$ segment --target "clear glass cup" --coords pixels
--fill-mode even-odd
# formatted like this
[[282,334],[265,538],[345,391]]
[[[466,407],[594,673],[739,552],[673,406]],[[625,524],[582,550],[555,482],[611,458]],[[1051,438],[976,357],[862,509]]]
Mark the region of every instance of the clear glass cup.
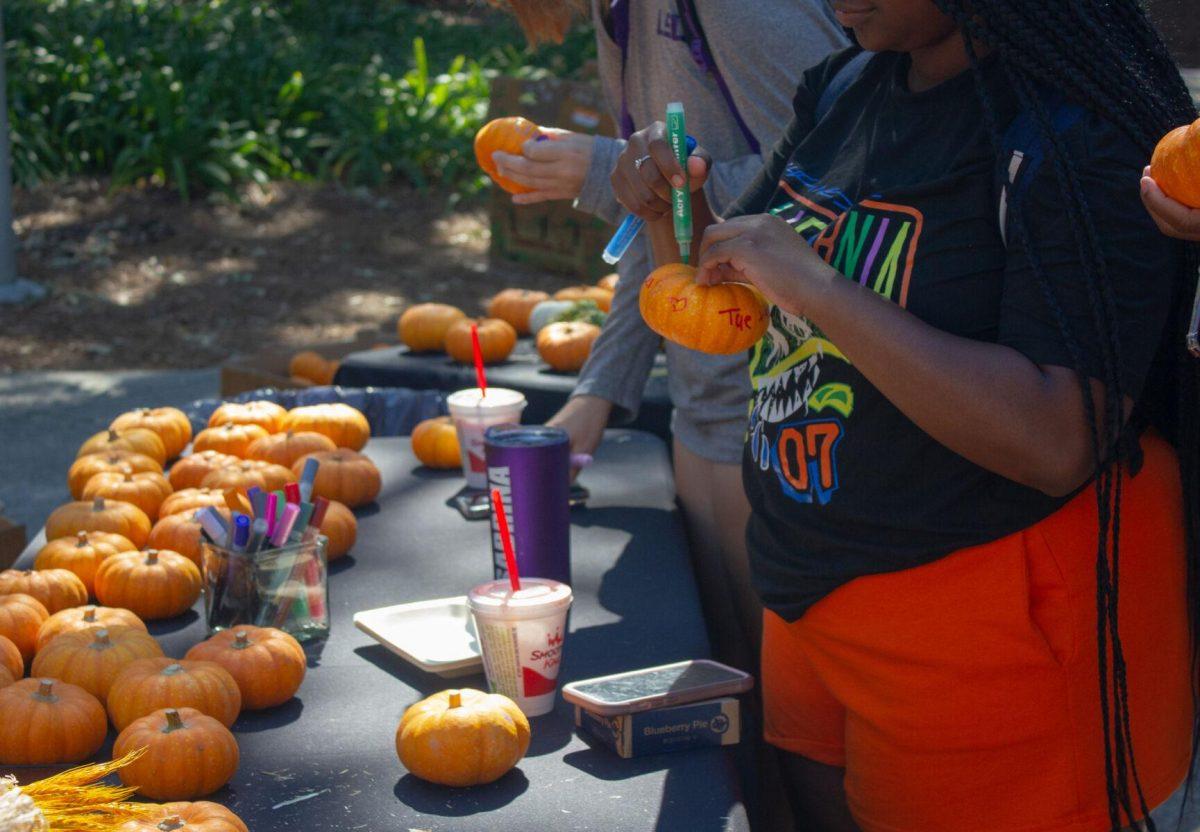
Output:
[[201,549],[203,567],[206,623],[210,633],[243,625],[270,626],[284,630],[301,641],[326,637],[329,631],[326,537],[320,536],[314,540],[253,553],[239,552],[204,542]]

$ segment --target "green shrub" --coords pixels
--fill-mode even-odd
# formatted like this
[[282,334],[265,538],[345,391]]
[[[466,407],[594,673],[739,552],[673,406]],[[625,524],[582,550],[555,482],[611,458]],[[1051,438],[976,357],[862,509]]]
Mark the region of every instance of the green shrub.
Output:
[[116,185],[147,181],[168,185],[185,197],[198,190],[233,192],[242,183],[275,179],[337,178],[351,184],[377,184],[397,177],[420,186],[439,182],[470,191],[480,182],[470,142],[486,111],[489,78],[496,73],[572,75],[590,53],[590,37],[579,31],[563,46],[528,54],[514,24],[489,12],[474,20],[402,3],[236,0],[10,0],[4,4],[14,176],[23,185],[83,173],[109,174]]

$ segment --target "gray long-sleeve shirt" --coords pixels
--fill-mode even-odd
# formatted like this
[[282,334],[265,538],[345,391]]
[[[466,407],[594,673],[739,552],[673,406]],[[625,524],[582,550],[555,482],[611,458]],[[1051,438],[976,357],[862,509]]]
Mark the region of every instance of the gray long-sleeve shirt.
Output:
[[[637,130],[663,118],[669,101],[683,101],[689,131],[715,160],[704,192],[718,215],[739,196],[762,166],[763,159],[747,144],[714,77],[700,68],[692,58],[674,0],[629,0],[630,34],[623,74],[621,51],[605,29],[600,9],[611,0],[593,0],[601,81],[607,101],[619,122],[622,91]],[[696,0],[696,7],[713,56],[740,114],[766,154],[792,118],[791,100],[803,71],[848,43],[826,0]],[[668,386],[675,409],[674,434],[692,452],[716,462],[735,464],[740,461],[750,392],[746,355],[712,356],[667,343]],[[618,420],[631,419],[636,412],[661,339],[643,321],[637,306],[641,283],[653,268],[649,244],[639,238],[618,265],[620,279],[608,321],[594,346],[573,395],[595,395],[614,403]],[[616,224],[624,213],[611,188],[609,176],[625,144],[620,140],[598,136],[585,182],[575,206]]]

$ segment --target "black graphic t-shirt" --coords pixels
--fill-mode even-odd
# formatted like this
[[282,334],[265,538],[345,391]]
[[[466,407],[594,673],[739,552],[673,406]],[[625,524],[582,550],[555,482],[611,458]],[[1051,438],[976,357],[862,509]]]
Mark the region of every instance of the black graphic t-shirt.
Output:
[[[942,330],[966,338],[1009,345],[1040,365],[1075,366],[1017,236],[1008,231],[1008,207],[1018,200],[1038,254],[1083,347],[1086,370],[1101,378],[1100,350],[1088,338],[1093,329],[1078,245],[1062,201],[1052,159],[1023,124],[996,62],[985,62],[984,77],[1012,154],[1000,165],[974,78],[970,71],[926,92],[912,93],[907,88],[908,57],[887,52],[873,57],[818,124],[813,124],[820,94],[855,53],[846,51],[808,72],[796,98],[795,147],[780,147],[787,166],[744,196],[735,213],[770,212],[787,220],[831,266]],[[745,485],[754,510],[748,532],[754,581],[767,606],[791,620],[839,586],[857,577],[919,566],[958,549],[1003,537],[1047,517],[1065,502],[986,471],[933,440],[881,395],[810,321],[774,308],[769,331],[751,354],[750,371],[754,390],[744,462]],[[1119,324],[1124,392],[1137,400],[1153,368],[1166,325],[1180,249],[1158,233],[1140,203],[1138,188],[1145,155],[1122,132],[1076,106],[1048,100],[1055,127],[1076,164],[1105,253]]]

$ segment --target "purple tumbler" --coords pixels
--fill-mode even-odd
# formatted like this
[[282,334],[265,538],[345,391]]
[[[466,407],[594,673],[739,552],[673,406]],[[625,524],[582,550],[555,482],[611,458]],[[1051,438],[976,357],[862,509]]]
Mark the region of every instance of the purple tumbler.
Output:
[[[563,429],[540,426],[506,426],[489,427],[485,433],[485,449],[489,489],[498,489],[503,496],[520,576],[547,578],[570,585],[569,491],[570,487],[570,459],[569,436]],[[498,580],[508,576],[505,557],[494,513],[491,522],[494,576]]]

